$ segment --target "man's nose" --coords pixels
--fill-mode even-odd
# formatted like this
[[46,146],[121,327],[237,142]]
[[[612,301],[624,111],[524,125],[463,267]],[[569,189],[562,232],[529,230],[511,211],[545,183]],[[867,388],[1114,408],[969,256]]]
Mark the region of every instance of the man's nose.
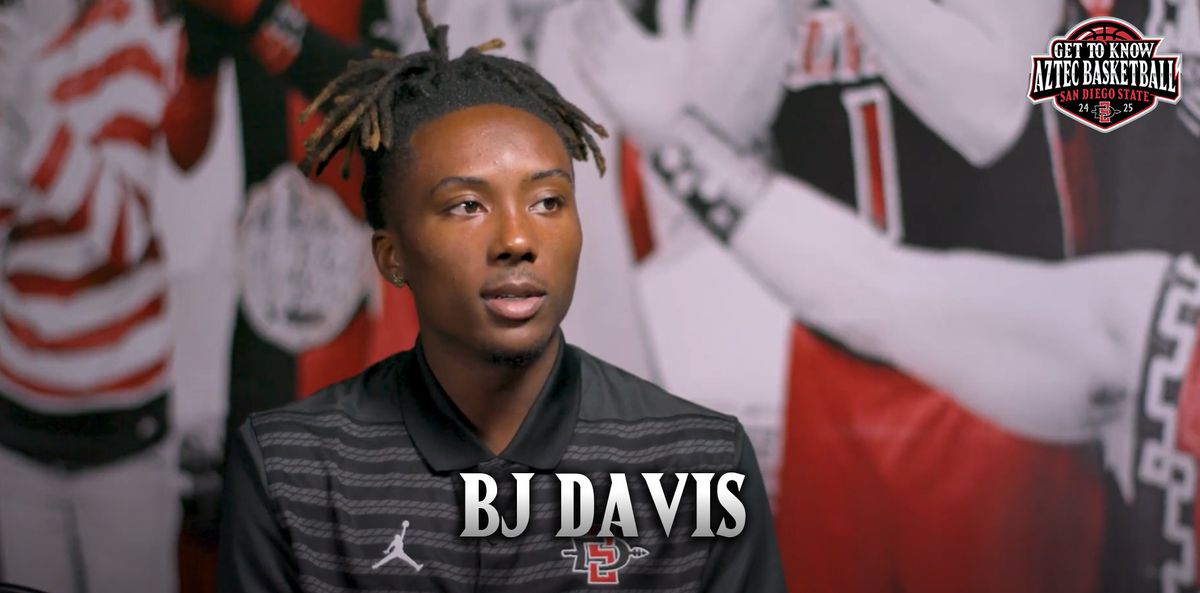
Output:
[[496,262],[518,263],[522,261],[532,262],[536,260],[537,254],[536,232],[532,225],[532,214],[517,206],[503,208],[496,212],[494,221],[496,225],[495,234],[489,259]]

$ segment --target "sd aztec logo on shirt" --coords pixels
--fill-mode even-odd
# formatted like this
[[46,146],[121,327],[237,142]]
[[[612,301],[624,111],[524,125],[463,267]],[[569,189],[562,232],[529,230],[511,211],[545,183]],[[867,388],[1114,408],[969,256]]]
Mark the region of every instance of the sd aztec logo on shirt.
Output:
[[573,538],[573,547],[561,550],[561,555],[565,558],[574,558],[572,572],[586,574],[588,584],[619,584],[619,570],[629,564],[631,560],[646,557],[651,553],[643,547],[632,547],[622,539],[615,537]]
[[1053,100],[1056,109],[1101,132],[1109,132],[1150,113],[1160,100],[1174,104],[1180,99],[1180,57],[1176,55],[1156,55],[1162,38],[1145,38],[1136,27],[1120,19],[1109,17],[1099,17],[1082,22],[1064,37],[1056,37],[1050,41],[1048,55],[1033,56],[1029,95],[1030,100],[1037,103]]

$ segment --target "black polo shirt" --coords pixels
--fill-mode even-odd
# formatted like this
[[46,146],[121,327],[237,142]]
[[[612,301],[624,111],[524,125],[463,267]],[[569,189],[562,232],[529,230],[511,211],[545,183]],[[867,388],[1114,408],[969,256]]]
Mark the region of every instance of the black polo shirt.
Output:
[[[495,456],[480,441],[431,373],[418,346],[376,364],[360,375],[285,408],[252,415],[233,440],[227,475],[219,559],[219,590],[223,593],[386,591],[392,592],[477,591],[515,592],[609,590],[651,591],[776,592],[785,590],[766,494],[751,445],[738,421],[676,397],[561,340],[554,368],[510,446]],[[686,495],[667,538],[640,477],[641,472],[742,472],[746,477],[739,496],[746,508],[746,528],[734,538],[693,538],[696,497]],[[560,517],[559,482],[549,472],[571,472],[589,475],[597,487],[596,523],[602,520],[610,472],[628,473],[638,537],[556,538]],[[481,472],[496,476],[500,492],[493,504],[510,523],[514,514],[514,472],[535,472],[529,526],[520,537],[463,538],[463,472]],[[672,480],[665,479],[667,497],[674,492]]]

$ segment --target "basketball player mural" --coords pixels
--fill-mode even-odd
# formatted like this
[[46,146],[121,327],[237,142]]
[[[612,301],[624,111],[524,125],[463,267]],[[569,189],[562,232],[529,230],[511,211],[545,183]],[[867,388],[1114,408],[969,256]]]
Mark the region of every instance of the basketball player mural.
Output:
[[[1163,326],[1159,296],[1186,291],[1193,265],[1161,255],[1133,254],[1050,264],[1075,248],[1075,210],[1054,173],[1055,124],[1025,102],[1029,55],[1043,50],[1061,15],[1054,3],[1030,3],[1029,10],[993,9],[986,3],[844,1],[802,13],[796,50],[790,71],[774,70],[754,53],[775,38],[765,18],[742,39],[721,38],[704,27],[718,3],[699,2],[688,26],[667,26],[672,3],[661,2],[657,34],[649,34],[618,9],[592,16],[594,35],[581,25],[577,56],[591,65],[593,88],[646,150],[654,251],[641,261],[639,291],[662,379],[667,387],[749,417],[758,412],[768,441],[772,414],[786,417],[786,437],[758,448],[784,452],[763,466],[780,467],[776,510],[792,585],[837,590],[1000,591],[1097,591],[1104,524],[1102,469],[1081,446],[1103,442],[1105,459],[1127,495],[1132,495],[1134,406],[1146,389],[1147,334]],[[965,80],[985,68],[995,96],[1011,98],[1009,118],[992,119],[971,107],[973,85],[939,87],[956,99],[922,105],[925,79]],[[783,171],[773,170],[755,147],[768,128],[730,128],[730,122],[767,122],[783,102],[772,132]],[[656,79],[630,85],[626,36],[658,51],[643,50],[637,70],[656,72]],[[912,23],[918,13],[939,27],[888,27],[887,23]],[[1171,343],[1189,344],[1190,329],[1176,329]],[[746,22],[756,14],[752,3],[735,8]],[[695,340],[698,319],[714,340]],[[758,100],[737,105],[730,98],[757,94]],[[1172,352],[1186,359],[1190,344]]]
[[168,315],[168,277],[155,216],[156,180],[162,169],[154,153],[173,76],[178,34],[149,0],[19,0],[0,3],[0,354],[0,581],[57,592],[175,591],[175,551],[179,518],[177,472],[168,440],[172,350]]
[[382,316],[403,320],[412,315],[404,294],[378,286],[367,272],[367,254],[358,241],[367,232],[358,205],[359,171],[344,179],[335,171],[316,179],[307,179],[295,170],[305,133],[320,121],[302,127],[295,121],[304,104],[350,60],[367,56],[372,48],[395,49],[404,31],[403,23],[390,21],[384,0],[361,0],[325,6],[281,0],[190,0],[183,5],[188,49],[182,86],[172,103],[169,121],[191,131],[173,135],[183,140],[170,144],[172,156],[183,169],[194,165],[206,149],[212,119],[216,73],[221,60],[232,59],[238,87],[245,191],[236,249],[238,306],[230,353],[228,426],[238,426],[250,412],[281,405],[358,371],[374,359],[411,341],[416,323],[391,325],[401,329],[381,336],[374,328]]
[[[1195,0],[1086,0],[1068,3],[1067,26],[1089,16],[1117,16],[1138,27],[1146,37],[1162,38],[1160,51],[1182,55],[1181,100],[1175,107],[1154,113],[1120,135],[1103,135],[1084,130],[1072,130],[1076,137],[1064,137],[1073,192],[1096,204],[1106,250],[1156,249],[1172,253],[1200,254],[1200,237],[1191,224],[1200,218],[1200,203],[1194,198],[1194,165],[1200,158],[1200,31],[1200,3]],[[1124,568],[1123,579],[1112,590],[1151,591],[1196,591],[1197,567],[1195,500],[1194,392],[1196,388],[1196,363],[1188,361],[1192,347],[1162,350],[1177,341],[1160,337],[1174,325],[1188,326],[1193,314],[1189,308],[1180,320],[1160,322],[1162,330],[1151,333],[1154,347],[1146,356],[1142,397],[1133,406],[1131,424],[1136,430],[1129,457],[1133,465],[1126,495],[1131,513],[1112,533],[1111,559],[1105,565]],[[1179,307],[1179,301],[1164,301],[1164,311]],[[1185,327],[1179,338],[1191,336],[1191,327]]]

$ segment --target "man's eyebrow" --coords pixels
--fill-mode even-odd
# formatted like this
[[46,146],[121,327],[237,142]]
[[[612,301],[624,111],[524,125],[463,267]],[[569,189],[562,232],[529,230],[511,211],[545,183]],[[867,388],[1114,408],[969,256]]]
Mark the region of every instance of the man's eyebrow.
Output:
[[466,176],[450,176],[442,179],[433,186],[430,191],[430,195],[434,194],[443,188],[450,185],[465,185],[481,187],[485,187],[489,184],[482,178]]
[[[465,185],[479,187],[486,187],[490,184],[483,178],[468,176],[448,176],[438,181],[431,189],[429,193],[432,195],[447,186],[454,185]],[[569,181],[573,182],[572,176],[567,172],[559,168],[554,168],[537,172],[528,177],[529,181],[537,181],[552,177],[559,177]]]
[[552,169],[544,170],[531,175],[529,179],[531,181],[537,181],[551,177],[560,177],[568,181],[573,181],[572,175],[560,168],[554,168]]

